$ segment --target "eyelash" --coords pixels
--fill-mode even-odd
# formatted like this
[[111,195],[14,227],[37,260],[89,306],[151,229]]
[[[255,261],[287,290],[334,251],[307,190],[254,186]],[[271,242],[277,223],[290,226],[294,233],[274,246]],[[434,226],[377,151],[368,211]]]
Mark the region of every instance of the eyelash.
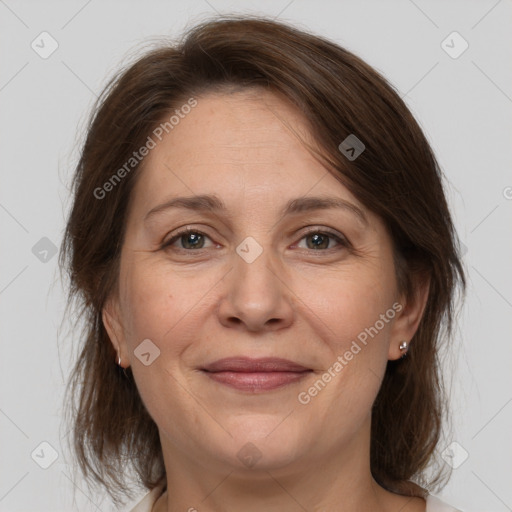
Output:
[[[300,240],[312,234],[320,234],[335,239],[338,244],[343,248],[350,248],[350,243],[346,238],[339,235],[334,232],[327,229],[322,229],[314,228],[304,233]],[[196,229],[190,228],[185,228],[177,233],[171,238],[160,246],[161,251],[168,248],[173,245],[172,244],[183,236],[191,233],[198,234],[205,237],[210,238],[208,235]],[[177,248],[178,250],[188,252],[200,252],[208,248],[193,249]],[[319,250],[309,249],[309,251],[320,252],[328,252],[336,248],[321,249]]]

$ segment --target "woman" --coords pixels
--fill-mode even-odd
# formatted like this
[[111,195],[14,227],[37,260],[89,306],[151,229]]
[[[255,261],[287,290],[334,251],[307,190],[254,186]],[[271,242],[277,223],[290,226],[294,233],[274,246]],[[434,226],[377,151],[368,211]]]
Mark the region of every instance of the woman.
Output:
[[75,177],[73,202],[60,261],[71,277],[71,296],[79,299],[86,322],[82,351],[71,378],[73,447],[84,476],[105,487],[117,504],[130,495],[125,470],[132,468],[149,493],[133,511],[314,510],[431,512],[451,509],[428,493],[447,476],[432,466],[445,411],[437,354],[440,345],[450,339],[455,292],[466,284],[452,222],[443,191],[438,164],[417,122],[386,80],[355,55],[324,39],[264,18],[231,18],[209,21],[192,29],[180,44],[150,51],[108,85],[95,109]]

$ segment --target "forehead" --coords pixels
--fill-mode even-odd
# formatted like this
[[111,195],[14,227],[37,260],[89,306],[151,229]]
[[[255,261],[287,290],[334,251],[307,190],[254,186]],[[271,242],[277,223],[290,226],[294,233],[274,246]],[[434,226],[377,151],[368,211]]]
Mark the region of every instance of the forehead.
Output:
[[166,133],[145,159],[142,171],[142,179],[138,180],[135,203],[142,208],[147,208],[172,196],[208,193],[223,196],[226,202],[243,206],[244,202],[266,202],[283,203],[292,198],[305,195],[309,192],[334,194],[355,201],[353,197],[313,155],[305,144],[316,146],[309,132],[307,122],[298,110],[287,100],[271,92],[258,89],[227,94],[217,93],[197,97],[197,105]]

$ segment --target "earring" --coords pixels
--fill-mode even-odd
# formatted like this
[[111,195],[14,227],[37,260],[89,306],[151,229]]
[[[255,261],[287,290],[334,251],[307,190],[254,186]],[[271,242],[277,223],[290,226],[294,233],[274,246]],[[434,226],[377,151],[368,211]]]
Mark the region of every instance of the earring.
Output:
[[404,340],[400,343],[399,348],[402,353],[402,359],[407,354],[408,348],[408,342]]
[[117,365],[123,369],[124,376],[128,378],[127,372],[125,367],[122,367],[121,362],[121,358],[119,352],[118,353]]

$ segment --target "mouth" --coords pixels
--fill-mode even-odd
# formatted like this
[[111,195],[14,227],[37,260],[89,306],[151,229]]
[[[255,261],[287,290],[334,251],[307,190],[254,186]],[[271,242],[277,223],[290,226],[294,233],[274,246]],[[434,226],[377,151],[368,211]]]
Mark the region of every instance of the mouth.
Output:
[[243,357],[233,357],[216,361],[200,369],[206,376],[218,383],[243,391],[257,392],[274,390],[300,381],[310,374],[313,370],[289,360],[278,358],[266,358],[254,359]]

